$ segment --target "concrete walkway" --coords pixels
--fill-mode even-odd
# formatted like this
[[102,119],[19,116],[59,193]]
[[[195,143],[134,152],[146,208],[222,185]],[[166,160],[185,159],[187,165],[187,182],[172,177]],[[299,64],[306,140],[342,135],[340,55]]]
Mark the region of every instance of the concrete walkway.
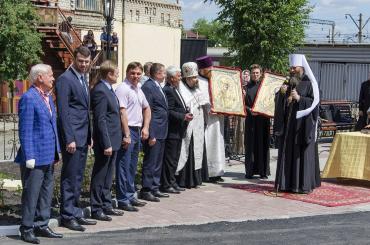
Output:
[[[171,195],[170,198],[162,198],[160,203],[149,203],[138,212],[127,212],[121,217],[113,217],[113,221],[109,222],[99,222],[94,226],[86,226],[86,232],[93,232],[122,230],[134,228],[155,227],[160,227],[173,225],[194,224],[201,224],[222,221],[241,221],[271,219],[285,219],[295,217],[311,216],[364,211],[370,211],[370,204],[361,204],[338,207],[326,207],[308,203],[280,198],[276,198],[231,188],[223,187],[223,184],[206,184],[200,188],[188,190],[178,195]],[[248,181],[244,178],[244,166],[241,162],[232,161],[227,164],[224,184],[237,183],[252,183],[254,180]],[[320,144],[319,150],[320,154],[320,164],[322,170],[324,168],[330,147],[330,144]],[[271,170],[272,176],[268,179],[273,181],[275,177],[277,152],[276,150],[271,150]],[[73,231],[60,227],[55,230],[64,233],[73,233]]]

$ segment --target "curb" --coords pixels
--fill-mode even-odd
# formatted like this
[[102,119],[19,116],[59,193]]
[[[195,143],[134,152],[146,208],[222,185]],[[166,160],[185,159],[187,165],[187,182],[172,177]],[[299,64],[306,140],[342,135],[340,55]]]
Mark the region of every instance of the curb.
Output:
[[[3,236],[15,236],[20,235],[19,232],[19,225],[11,225],[7,226],[0,226],[0,237]],[[55,228],[59,226],[60,222],[60,217],[52,219],[50,219],[48,225],[51,228]]]
[[[7,226],[0,226],[0,237],[3,236],[15,236],[20,235],[19,233],[19,229],[20,225],[9,225]],[[61,217],[57,217],[57,218],[50,219],[48,225],[52,229],[60,226],[61,221]],[[91,217],[91,208],[89,207],[87,207],[83,209],[83,214],[85,218],[87,218]],[[112,199],[112,205],[115,209],[116,208],[118,204],[116,198]]]

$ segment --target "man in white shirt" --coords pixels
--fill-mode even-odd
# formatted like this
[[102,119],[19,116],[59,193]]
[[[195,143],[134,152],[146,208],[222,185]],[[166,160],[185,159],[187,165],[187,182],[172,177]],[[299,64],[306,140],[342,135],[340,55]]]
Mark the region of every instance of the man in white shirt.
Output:
[[151,119],[151,110],[143,92],[138,84],[143,71],[142,65],[138,62],[132,62],[127,66],[126,73],[126,78],[123,83],[118,86],[115,92],[120,104],[121,123],[121,127],[124,135],[122,144],[123,146],[118,152],[116,164],[116,192],[118,204],[118,208],[128,211],[138,211],[137,207],[145,206],[145,202],[138,201],[135,197],[135,184],[134,182],[137,168],[138,156],[141,144],[141,140],[147,140],[149,135],[149,123]]

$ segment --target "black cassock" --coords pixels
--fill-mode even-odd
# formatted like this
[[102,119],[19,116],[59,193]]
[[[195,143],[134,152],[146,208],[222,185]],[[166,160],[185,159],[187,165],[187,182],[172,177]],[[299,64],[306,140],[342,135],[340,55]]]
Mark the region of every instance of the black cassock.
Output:
[[315,188],[321,186],[318,152],[318,147],[315,137],[316,125],[318,117],[318,106],[309,114],[299,119],[296,119],[297,111],[309,108],[312,104],[314,96],[312,86],[308,77],[305,74],[297,86],[296,89],[300,97],[299,102],[294,102],[289,105],[287,101],[288,93],[284,94],[278,92],[275,99],[276,103],[274,122],[274,134],[276,135],[278,143],[278,158],[275,183],[275,189],[278,185],[279,190],[283,191],[303,193],[310,192]]
[[363,116],[359,117],[358,121],[356,125],[356,130],[358,131],[362,129],[367,125],[368,121],[367,110],[369,109],[370,105],[370,80],[367,80],[361,84],[361,86],[359,98],[359,110],[363,112]]
[[269,162],[270,158],[269,154],[270,134],[270,119],[266,117],[259,115],[255,116],[251,114],[251,109],[254,103],[254,101],[260,85],[260,82],[251,81],[246,87],[246,92],[245,101],[247,109],[247,115],[245,121],[245,163],[246,177],[249,178],[256,174],[257,174],[263,177],[270,175],[270,169]]

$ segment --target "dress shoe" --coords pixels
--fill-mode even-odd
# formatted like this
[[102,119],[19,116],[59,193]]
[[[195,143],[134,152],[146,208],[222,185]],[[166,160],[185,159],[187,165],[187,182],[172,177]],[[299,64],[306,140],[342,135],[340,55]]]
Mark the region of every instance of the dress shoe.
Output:
[[103,221],[110,221],[113,219],[104,213],[102,212],[96,212],[98,213],[93,213],[91,216],[91,218],[96,220]]
[[34,232],[36,236],[51,238],[63,238],[63,235],[59,233],[55,233],[50,227],[43,228],[37,227]]
[[181,191],[185,191],[187,189],[177,186],[173,186],[174,189],[181,192]]
[[161,190],[161,191],[165,193],[176,194],[180,194],[180,191],[174,189],[173,187],[168,187],[170,188],[165,188]]
[[209,177],[209,180],[207,181],[204,182],[214,183],[217,183],[218,182],[218,178],[216,177]]
[[119,210],[112,209],[108,209],[103,211],[104,213],[104,214],[108,215],[117,216],[123,216],[124,212]]
[[248,179],[253,179],[253,176],[251,175],[247,175],[246,173],[245,178]]
[[135,198],[136,199],[131,200],[130,202],[132,206],[141,207],[145,206],[146,204],[146,202],[144,202],[140,201]]
[[76,219],[79,224],[82,225],[96,225],[97,223],[96,221],[88,220],[84,218],[78,218]]
[[148,192],[140,192],[139,194],[139,198],[147,201],[154,202],[160,202],[160,199],[159,198],[154,196],[152,193]]
[[67,219],[62,219],[61,224],[63,226],[71,230],[80,231],[82,232],[85,231],[86,228],[82,226],[78,223],[76,219],[66,220]]
[[121,203],[123,204],[118,204],[118,208],[129,212],[138,212],[139,210],[139,209],[130,204],[125,204]]
[[21,239],[26,242],[35,244],[39,244],[40,242],[40,241],[35,235],[32,229],[28,231],[22,230],[22,227],[20,230],[21,235]]
[[217,182],[224,182],[225,180],[220,176],[217,177]]
[[156,191],[152,192],[152,194],[153,195],[158,198],[167,198],[170,196],[166,193],[163,193],[159,191]]

